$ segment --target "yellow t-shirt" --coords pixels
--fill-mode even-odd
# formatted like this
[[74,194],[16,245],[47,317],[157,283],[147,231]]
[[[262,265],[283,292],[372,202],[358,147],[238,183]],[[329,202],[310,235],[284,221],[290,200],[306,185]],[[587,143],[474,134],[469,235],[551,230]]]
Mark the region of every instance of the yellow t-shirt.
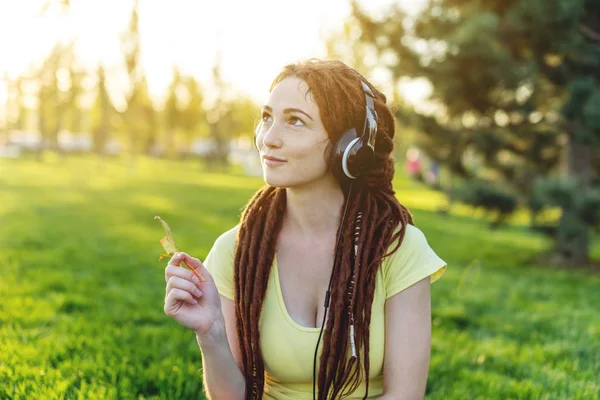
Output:
[[[278,274],[277,261],[275,256],[269,279],[259,323],[261,348],[265,367],[264,399],[291,400],[312,398],[313,382],[313,357],[321,328],[307,327],[296,324],[288,313],[282,296]],[[446,269],[446,264],[431,248],[421,230],[412,225],[408,225],[402,245],[394,254],[384,259],[383,263],[377,274],[370,326],[370,344],[369,399],[375,398],[381,395],[383,390],[383,364],[385,344],[385,300],[429,275],[432,283],[441,277]],[[233,277],[236,234],[239,224],[219,237],[205,259],[204,264],[215,280],[219,293],[227,298],[234,300],[234,284]],[[363,399],[366,386],[364,380],[349,399]],[[319,345],[319,355],[322,349],[323,339]],[[317,375],[319,364],[317,360]]]

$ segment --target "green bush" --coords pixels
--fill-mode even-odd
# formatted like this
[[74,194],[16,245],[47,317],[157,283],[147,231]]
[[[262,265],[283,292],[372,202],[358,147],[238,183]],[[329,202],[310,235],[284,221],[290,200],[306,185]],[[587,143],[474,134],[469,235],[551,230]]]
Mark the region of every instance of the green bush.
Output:
[[551,206],[556,206],[560,207],[564,210],[575,210],[582,223],[592,227],[598,227],[600,224],[600,187],[595,187],[585,190],[579,188],[576,181],[559,178],[553,178],[539,179],[535,181],[531,198],[527,201],[531,208],[535,207],[536,211],[540,211],[544,208]]
[[538,204],[544,204],[547,206],[556,206],[565,209],[570,209],[575,206],[577,189],[577,185],[574,181],[556,177],[550,178],[540,178],[534,181],[533,194],[534,201]]
[[518,199],[516,195],[500,188],[496,183],[482,180],[476,180],[465,184],[457,191],[456,196],[458,200],[475,208],[481,208],[495,215],[490,227],[495,228],[502,224],[506,219],[514,213],[518,205]]
[[581,197],[579,210],[580,218],[585,221],[589,223],[589,225],[594,226],[598,228],[600,227],[600,188],[594,188],[596,189],[589,190]]

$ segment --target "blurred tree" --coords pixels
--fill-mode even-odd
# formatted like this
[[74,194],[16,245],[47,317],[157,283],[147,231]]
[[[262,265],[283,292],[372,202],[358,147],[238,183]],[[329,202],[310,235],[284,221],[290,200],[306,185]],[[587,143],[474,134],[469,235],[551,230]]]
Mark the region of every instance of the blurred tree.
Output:
[[24,95],[23,85],[25,80],[23,76],[18,76],[15,80],[11,79],[5,71],[3,79],[6,90],[6,96],[5,109],[3,113],[5,119],[3,127],[7,135],[10,130],[18,130],[20,131],[26,129],[27,125],[28,111],[24,103],[25,93]]
[[95,101],[91,111],[92,115],[92,125],[91,129],[93,137],[93,141],[94,151],[102,157],[106,155],[106,148],[110,132],[113,128],[112,120],[116,115],[116,111],[112,103],[107,89],[106,80],[106,74],[103,66],[99,65],[97,69],[97,92]]
[[143,90],[141,92],[142,95],[138,97],[139,105],[142,111],[143,118],[140,122],[140,132],[142,133],[143,141],[140,151],[149,154],[159,143],[159,139],[158,141],[161,126],[160,123],[159,115],[149,93],[146,79],[144,79],[142,85]]
[[175,139],[177,130],[181,127],[182,112],[179,97],[182,85],[182,77],[178,68],[174,68],[172,81],[169,87],[165,103],[164,114],[166,132],[166,146],[167,154],[172,158],[175,154]]
[[182,82],[184,90],[185,105],[183,107],[181,115],[181,126],[185,139],[185,147],[187,151],[188,156],[194,139],[197,135],[202,125],[206,123],[206,113],[203,107],[204,98],[200,84],[194,77],[190,76],[184,77]]
[[232,138],[245,137],[254,142],[254,128],[260,116],[260,106],[253,100],[246,96],[240,95],[228,102],[227,124],[227,128],[231,137]]
[[516,196],[508,190],[488,181],[480,180],[474,180],[468,185],[461,187],[459,195],[462,202],[470,205],[474,208],[483,208],[492,218],[490,225],[490,229],[495,229],[502,225],[507,218],[515,211],[518,205],[518,200]]
[[212,151],[206,155],[206,161],[210,169],[216,166],[226,168],[228,164],[229,145],[230,133],[227,124],[228,114],[230,110],[226,98],[226,85],[222,78],[221,73],[220,56],[218,53],[212,71],[213,84],[216,92],[216,99],[212,107],[207,110],[207,121],[211,138],[213,139],[214,147]]
[[43,161],[42,154],[45,149],[49,149],[58,152],[64,156],[64,153],[60,147],[58,139],[59,132],[63,129],[69,98],[68,65],[72,61],[73,47],[72,43],[67,46],[57,42],[39,69],[35,78],[38,84],[38,129],[40,133],[41,142],[37,152],[37,157],[38,161]]
[[69,62],[68,68],[69,78],[69,88],[66,97],[65,106],[68,117],[64,127],[71,132],[78,134],[82,133],[83,129],[83,121],[85,110],[82,109],[81,98],[85,92],[83,84],[86,74],[84,70],[76,68],[73,62]]
[[[569,194],[573,199],[585,193],[596,193],[592,183],[594,174],[593,155],[598,152],[600,140],[600,3],[596,0],[498,0],[486,1],[432,0],[416,19],[410,19],[399,6],[392,6],[386,16],[376,20],[365,13],[353,2],[353,19],[361,29],[360,42],[372,45],[396,82],[403,77],[425,77],[433,86],[431,110],[427,113],[398,111],[397,118],[419,127],[423,135],[422,146],[429,155],[463,178],[484,178],[504,181],[519,191],[535,213],[546,205],[558,204],[547,195],[544,202],[532,201],[534,182],[560,173],[561,159],[565,161],[564,176],[578,188]],[[589,227],[600,222],[584,218],[583,205],[577,201],[561,202],[563,214],[557,235],[553,260],[571,265],[588,263]],[[485,167],[474,171],[465,165],[464,156],[467,150],[477,154]]]
[[135,163],[136,155],[143,152],[147,153],[151,151],[158,142],[158,116],[149,93],[147,82],[141,63],[139,20],[139,3],[135,0],[128,28],[122,35],[122,46],[124,53],[125,65],[128,77],[128,90],[126,96],[126,105],[124,110],[121,114],[128,139],[128,144],[130,159],[130,168],[135,170]]
[[11,126],[12,129],[21,130],[26,129],[28,113],[28,111],[24,103],[24,98],[23,85],[24,81],[23,77],[20,76],[15,79],[14,85],[14,92],[15,96],[13,104],[15,108],[15,113],[13,123]]
[[214,142],[213,150],[206,157],[207,165],[211,168],[217,167],[226,168],[229,162],[228,158],[231,148],[230,147],[232,140],[244,136],[253,141],[253,133],[255,124],[260,115],[260,107],[251,99],[245,95],[239,94],[232,96],[227,95],[227,87],[221,76],[220,65],[220,59],[218,55],[213,70],[213,81],[216,91],[216,99],[212,107],[207,110],[206,115],[206,119],[209,129],[209,133]]
[[4,102],[4,108],[2,111],[3,120],[2,129],[2,144],[8,143],[9,139],[9,125],[10,103],[9,99],[10,93],[10,79],[7,72],[5,70],[3,77],[3,84],[6,90],[7,96]]
[[[65,154],[60,146],[58,138],[60,132],[74,122],[74,118],[79,118],[81,111],[76,105],[78,94],[69,90],[71,83],[69,79],[75,76],[68,76],[74,61],[74,54],[73,50],[76,37],[72,36],[68,44],[63,43],[58,39],[53,49],[41,68],[37,78],[39,86],[38,97],[38,127],[41,137],[41,143],[37,153],[37,161],[42,161],[43,150],[48,149],[56,151],[64,158]],[[65,23],[64,18],[69,16],[71,8],[71,0],[45,0],[39,9],[38,16],[43,17],[56,10],[63,20],[59,23]],[[68,114],[72,114],[72,118],[68,118]]]
[[206,112],[204,109],[204,96],[199,82],[193,76],[186,76],[183,81],[183,85],[185,89],[185,96],[187,99],[187,103],[183,110],[181,123],[185,137],[186,148],[190,149],[194,139],[197,135],[202,125],[206,123]]
[[[360,42],[361,30],[360,26],[349,20],[344,22],[340,30],[336,31],[330,32],[325,40],[325,44],[328,58],[340,60],[351,66],[366,76],[371,72],[377,60],[374,56],[372,49]],[[370,55],[373,63],[367,64]]]
[[184,157],[189,157],[194,138],[197,136],[202,124],[206,122],[206,113],[203,107],[204,98],[200,84],[193,76],[183,76],[176,67],[173,73],[173,79],[168,91],[164,114],[167,132],[167,147],[170,149],[168,153],[173,153],[175,140],[177,132],[181,132],[184,137]]

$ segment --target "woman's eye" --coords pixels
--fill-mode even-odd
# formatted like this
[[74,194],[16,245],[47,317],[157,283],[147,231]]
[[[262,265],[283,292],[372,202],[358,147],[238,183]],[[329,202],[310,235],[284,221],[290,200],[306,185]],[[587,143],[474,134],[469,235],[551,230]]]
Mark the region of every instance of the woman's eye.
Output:
[[304,126],[304,122],[300,119],[296,117],[293,116],[289,118],[289,121],[292,125],[297,126]]
[[267,113],[263,113],[261,118],[263,122],[269,122],[272,117],[268,114]]

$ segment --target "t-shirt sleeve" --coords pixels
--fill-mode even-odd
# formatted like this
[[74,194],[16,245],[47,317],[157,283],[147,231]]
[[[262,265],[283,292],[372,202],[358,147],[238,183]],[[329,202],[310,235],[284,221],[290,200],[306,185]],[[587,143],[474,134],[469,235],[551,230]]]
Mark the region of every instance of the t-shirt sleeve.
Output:
[[[429,276],[431,284],[438,280],[444,273],[447,267],[446,262],[438,256],[430,246],[423,232],[418,228],[408,223],[403,242],[398,250],[393,254],[385,259],[382,266],[383,270],[385,286],[386,299],[398,293],[419,281]],[[397,241],[390,246],[391,250],[397,245]]]
[[229,299],[234,300],[234,255],[237,229],[237,225],[217,238],[205,259],[203,263],[206,268],[213,278],[215,282],[219,294]]

